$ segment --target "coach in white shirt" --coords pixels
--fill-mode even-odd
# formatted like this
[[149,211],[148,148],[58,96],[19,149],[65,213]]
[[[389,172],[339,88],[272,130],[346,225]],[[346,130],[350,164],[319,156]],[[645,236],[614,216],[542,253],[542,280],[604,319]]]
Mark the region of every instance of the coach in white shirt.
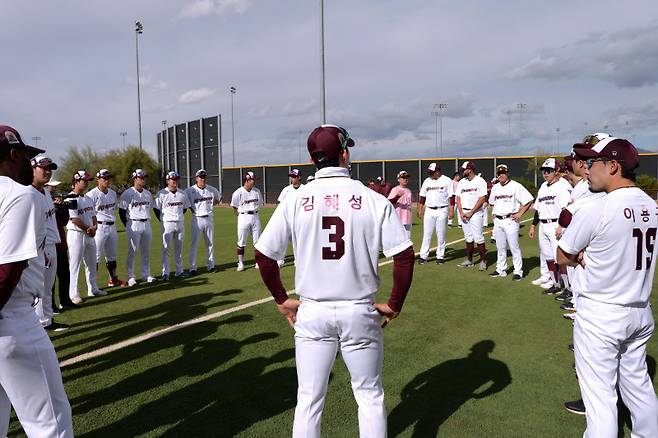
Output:
[[214,217],[213,208],[220,203],[221,195],[215,187],[207,184],[207,172],[203,169],[199,169],[195,174],[196,184],[189,188],[185,191],[189,199],[191,208],[193,212],[190,227],[190,231],[191,239],[189,251],[189,273],[192,275],[196,274],[198,249],[198,245],[201,238],[203,236],[206,252],[206,264],[208,271],[214,271],[215,269],[213,246],[214,234]]
[[176,277],[185,277],[190,275],[183,270],[182,254],[182,250],[185,232],[184,219],[184,213],[186,209],[190,207],[190,201],[187,195],[184,191],[178,189],[178,184],[180,177],[176,171],[171,171],[166,174],[167,187],[158,192],[155,199],[154,213],[161,222],[162,240],[162,279],[167,282],[169,278],[171,251],[173,245],[174,252],[175,274]]

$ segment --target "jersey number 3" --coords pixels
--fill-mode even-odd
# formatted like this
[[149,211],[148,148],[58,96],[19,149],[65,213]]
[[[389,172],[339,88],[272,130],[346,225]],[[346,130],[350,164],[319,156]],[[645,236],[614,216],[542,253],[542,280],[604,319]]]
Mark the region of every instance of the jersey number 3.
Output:
[[345,229],[344,222],[340,217],[334,216],[322,216],[322,229],[329,230],[333,227],[335,231],[329,234],[329,242],[335,244],[335,251],[330,247],[322,247],[322,260],[336,260],[341,258],[345,252],[345,243],[343,239]]
[[[645,259],[646,261],[646,270],[650,269],[653,253],[657,230],[656,228],[649,228],[644,235],[641,229],[637,228],[633,228],[633,237],[636,238],[637,242],[636,270],[642,270]],[[645,245],[649,256],[644,257],[644,249]]]

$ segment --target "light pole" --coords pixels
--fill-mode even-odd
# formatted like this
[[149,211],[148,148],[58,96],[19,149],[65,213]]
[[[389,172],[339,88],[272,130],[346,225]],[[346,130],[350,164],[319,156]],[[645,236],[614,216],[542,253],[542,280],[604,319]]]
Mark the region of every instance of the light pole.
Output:
[[32,138],[32,139],[35,143],[35,147],[38,147],[38,141],[42,139],[40,136],[35,136],[33,137]]
[[143,33],[143,26],[140,21],[136,21],[135,24],[136,57],[137,83],[137,92],[138,114],[139,136],[139,145],[140,151],[142,148],[142,134],[141,111],[140,83],[139,64],[139,55],[138,36]]
[[231,86],[229,90],[230,90],[231,98],[231,122],[232,144],[232,166],[235,167],[235,144],[234,139],[235,141],[234,126],[234,95],[237,91],[237,89],[233,86]]
[[556,129],[555,127],[556,137],[556,154],[559,154],[559,141],[560,129],[558,126]]
[[439,111],[432,111],[431,114],[436,117],[435,118],[435,156],[439,157],[438,156],[438,131],[439,115],[440,115]]
[[326,124],[326,115],[325,92],[325,69],[324,46],[324,0],[320,0],[320,56],[321,78],[321,114],[322,124]]
[[121,132],[120,131],[121,138],[122,136],[122,142],[123,148],[124,150],[126,145],[125,143],[125,139],[127,135],[127,132],[125,131]]
[[448,103],[440,103],[434,105],[434,109],[438,112],[438,116],[437,117],[439,120],[440,128],[439,133],[440,131],[440,152],[439,156],[443,156],[443,122],[442,124],[443,114],[447,111],[448,107]]
[[510,143],[510,147],[511,146],[512,138],[511,123],[511,119],[513,111],[510,109],[508,109],[504,112],[507,114],[508,120],[508,139]]
[[523,128],[522,114],[527,108],[527,104],[523,103],[518,103],[517,106],[517,110],[519,114],[519,138],[523,137],[522,136]]

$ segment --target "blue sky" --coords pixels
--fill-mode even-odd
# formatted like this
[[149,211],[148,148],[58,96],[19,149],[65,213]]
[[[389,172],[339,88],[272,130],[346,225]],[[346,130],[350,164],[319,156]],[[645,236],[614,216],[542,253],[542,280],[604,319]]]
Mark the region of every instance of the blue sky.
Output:
[[[586,133],[605,130],[630,139],[640,148],[658,151],[658,1],[468,1],[325,0],[327,121],[345,126],[357,141],[353,159],[435,157],[436,132],[433,104],[448,103],[443,119],[443,151],[445,156],[510,155],[566,150]],[[3,46],[0,91],[0,122],[14,125],[27,140],[36,135],[54,158],[61,157],[68,147],[89,145],[101,151],[122,146],[120,132],[127,131],[127,143],[138,143],[137,127],[134,22],[137,18],[145,25],[140,45],[144,147],[155,154],[155,137],[163,119],[171,123],[222,113],[225,162],[231,163],[230,86],[235,86],[235,122],[236,164],[297,162],[307,135],[320,121],[319,0],[241,0],[39,1],[3,0],[3,25],[0,30]],[[517,109],[519,102],[525,104],[522,114]]]

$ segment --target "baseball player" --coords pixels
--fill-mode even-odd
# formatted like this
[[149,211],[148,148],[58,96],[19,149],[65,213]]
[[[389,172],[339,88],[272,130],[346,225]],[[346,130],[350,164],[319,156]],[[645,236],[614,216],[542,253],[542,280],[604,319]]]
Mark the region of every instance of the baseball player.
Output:
[[185,210],[190,207],[190,199],[184,191],[178,189],[179,174],[175,171],[171,171],[166,174],[167,187],[158,192],[155,198],[154,212],[157,218],[161,221],[162,239],[162,278],[165,282],[169,280],[169,274],[172,242],[174,250],[175,277],[186,277],[190,275],[183,270],[182,253],[185,232],[184,217]]
[[244,271],[244,251],[247,241],[249,232],[251,232],[253,245],[256,243],[260,235],[261,226],[258,211],[263,203],[263,199],[260,190],[254,186],[257,178],[252,171],[244,173],[243,182],[243,186],[237,189],[232,195],[231,204],[237,217],[237,254],[238,260],[237,271]]
[[108,287],[119,286],[123,287],[126,284],[117,277],[117,246],[118,244],[115,213],[118,201],[116,192],[110,188],[110,180],[113,175],[108,169],[101,169],[96,175],[97,187],[89,191],[86,196],[91,199],[95,207],[97,219],[98,227],[95,237],[97,251],[96,258],[97,267],[100,262],[102,255],[105,254],[106,266],[109,274]]
[[56,244],[60,243],[60,238],[55,216],[55,207],[49,190],[45,190],[45,185],[51,179],[52,171],[57,169],[57,165],[45,155],[39,155],[31,160],[33,172],[33,179],[32,186],[38,195],[37,197],[43,204],[44,215],[43,219],[46,227],[46,235],[43,249],[46,269],[44,275],[43,295],[35,307],[38,316],[41,323],[47,331],[62,331],[68,329],[67,325],[54,321],[53,290],[57,269],[57,261]]
[[408,187],[409,175],[406,171],[402,170],[397,175],[399,185],[393,188],[389,194],[388,198],[394,206],[397,213],[403,225],[407,231],[409,239],[411,238],[412,224],[412,195],[411,191]]
[[133,286],[137,284],[134,272],[134,261],[136,252],[139,247],[141,258],[141,271],[142,279],[146,279],[147,283],[153,283],[156,279],[150,275],[150,250],[152,234],[149,218],[153,202],[152,194],[144,188],[145,184],[146,172],[141,169],[136,169],[132,174],[133,186],[124,191],[120,196],[119,209],[119,215],[122,222],[126,227],[126,232],[128,239],[128,251],[126,262],[128,277],[128,286]]
[[539,278],[532,283],[535,284],[541,280],[540,286],[546,289],[543,294],[556,294],[561,292],[558,281],[555,257],[557,246],[557,234],[558,220],[562,210],[569,204],[570,195],[563,183],[558,182],[560,178],[557,173],[557,164],[555,158],[547,158],[540,168],[545,182],[541,185],[534,203],[535,215],[529,231],[529,237],[534,239],[536,232],[536,225],[540,224],[538,237],[541,256],[546,262],[546,268]]
[[46,226],[41,195],[28,186],[33,182],[33,171],[30,164],[31,158],[45,151],[25,145],[16,129],[6,126],[0,126],[0,352],[0,436],[7,436],[12,405],[26,434],[30,438],[51,437],[66,438],[73,437],[71,410],[63,384],[58,360],[53,346],[32,306],[35,300],[43,295],[45,265],[44,246],[46,239]]
[[185,190],[189,199],[193,214],[191,219],[190,232],[191,238],[189,260],[189,273],[192,275],[196,274],[196,262],[198,251],[197,251],[200,238],[203,236],[206,249],[206,262],[207,270],[212,273],[215,269],[213,246],[214,234],[214,230],[213,217],[214,219],[213,207],[219,204],[221,195],[217,189],[207,184],[207,172],[203,169],[199,169],[195,174],[196,184]]
[[[301,172],[297,169],[291,169],[288,175],[290,179],[290,184],[285,187],[281,192],[277,200],[278,203],[280,203],[290,195],[294,193],[302,186],[301,181]],[[285,264],[285,258],[277,261],[280,268]]]
[[492,207],[492,215],[494,219],[494,225],[493,232],[497,248],[497,259],[496,270],[490,273],[490,277],[503,277],[507,275],[507,245],[511,251],[514,269],[513,274],[513,281],[519,281],[523,278],[522,255],[519,243],[519,220],[532,205],[533,197],[524,186],[510,178],[507,165],[501,164],[496,167],[497,183],[492,186],[488,202]]
[[[453,193],[456,193],[457,191],[458,184],[461,178],[461,176],[460,172],[455,172],[453,175],[452,181],[453,187]],[[458,213],[455,215],[457,218],[458,228],[462,228],[462,220]],[[451,204],[454,210],[455,202],[455,197],[451,198]],[[453,219],[448,221],[448,226],[452,227],[454,220],[454,216]]]
[[108,294],[97,287],[97,277],[96,260],[97,250],[94,238],[97,231],[97,219],[93,201],[84,195],[89,182],[93,179],[85,170],[79,170],[72,177],[73,189],[65,199],[69,212],[69,221],[66,227],[67,231],[67,244],[69,253],[70,269],[70,277],[69,294],[71,301],[75,304],[81,304],[82,300],[78,290],[78,277],[81,261],[85,267],[85,274],[89,297],[103,296]]
[[632,437],[658,437],[658,400],[647,370],[646,359],[646,345],[653,332],[654,326],[650,298],[655,269],[656,249],[655,238],[658,227],[658,209],[654,200],[635,185],[635,170],[639,164],[638,150],[626,140],[608,136],[589,149],[575,149],[576,155],[587,162],[590,191],[608,193],[594,202],[589,202],[574,215],[558,244],[557,257],[558,263],[584,267],[584,282],[577,299],[578,312],[574,328],[574,340],[576,364],[580,387],[586,409],[587,427],[583,437],[617,437],[618,431],[617,385],[624,403],[630,411],[632,422]]
[[[263,280],[274,297],[278,309],[294,328],[298,387],[298,393],[292,437],[319,438],[322,411],[329,377],[338,347],[351,376],[352,387],[358,406],[359,431],[362,438],[385,437],[387,433],[386,414],[382,382],[383,342],[381,327],[382,318],[387,322],[399,315],[413,276],[414,254],[412,244],[391,203],[359,182],[351,179],[347,168],[350,157],[348,147],[355,145],[345,129],[330,125],[323,125],[312,132],[308,140],[308,150],[318,169],[315,182],[301,189],[298,196],[287,198],[276,210],[256,246],[256,256]],[[297,264],[295,283],[301,302],[288,297],[282,284],[276,262],[285,252],[291,237]],[[393,277],[393,290],[387,304],[375,303],[375,295],[380,283],[378,272],[378,255],[382,248],[385,256],[394,258]]]
[[392,184],[388,182],[386,182],[383,176],[379,176],[375,179],[376,184],[380,186],[379,193],[388,198],[389,194],[392,189]]
[[486,250],[483,232],[484,220],[484,215],[482,207],[486,201],[487,195],[487,184],[485,180],[476,174],[476,164],[472,161],[465,161],[461,167],[464,177],[459,181],[456,196],[456,202],[459,214],[462,220],[462,229],[464,233],[466,244],[466,260],[457,265],[459,267],[473,267],[473,261],[474,245],[477,245],[477,250],[480,258],[479,263],[479,271],[486,271],[487,267],[486,260]]
[[446,244],[446,233],[447,221],[454,216],[454,209],[450,201],[454,194],[452,180],[441,173],[439,163],[433,162],[428,167],[428,176],[422,184],[420,189],[417,216],[423,220],[423,237],[418,264],[425,264],[429,256],[430,246],[433,233],[436,232],[437,238],[436,263],[443,264]]

